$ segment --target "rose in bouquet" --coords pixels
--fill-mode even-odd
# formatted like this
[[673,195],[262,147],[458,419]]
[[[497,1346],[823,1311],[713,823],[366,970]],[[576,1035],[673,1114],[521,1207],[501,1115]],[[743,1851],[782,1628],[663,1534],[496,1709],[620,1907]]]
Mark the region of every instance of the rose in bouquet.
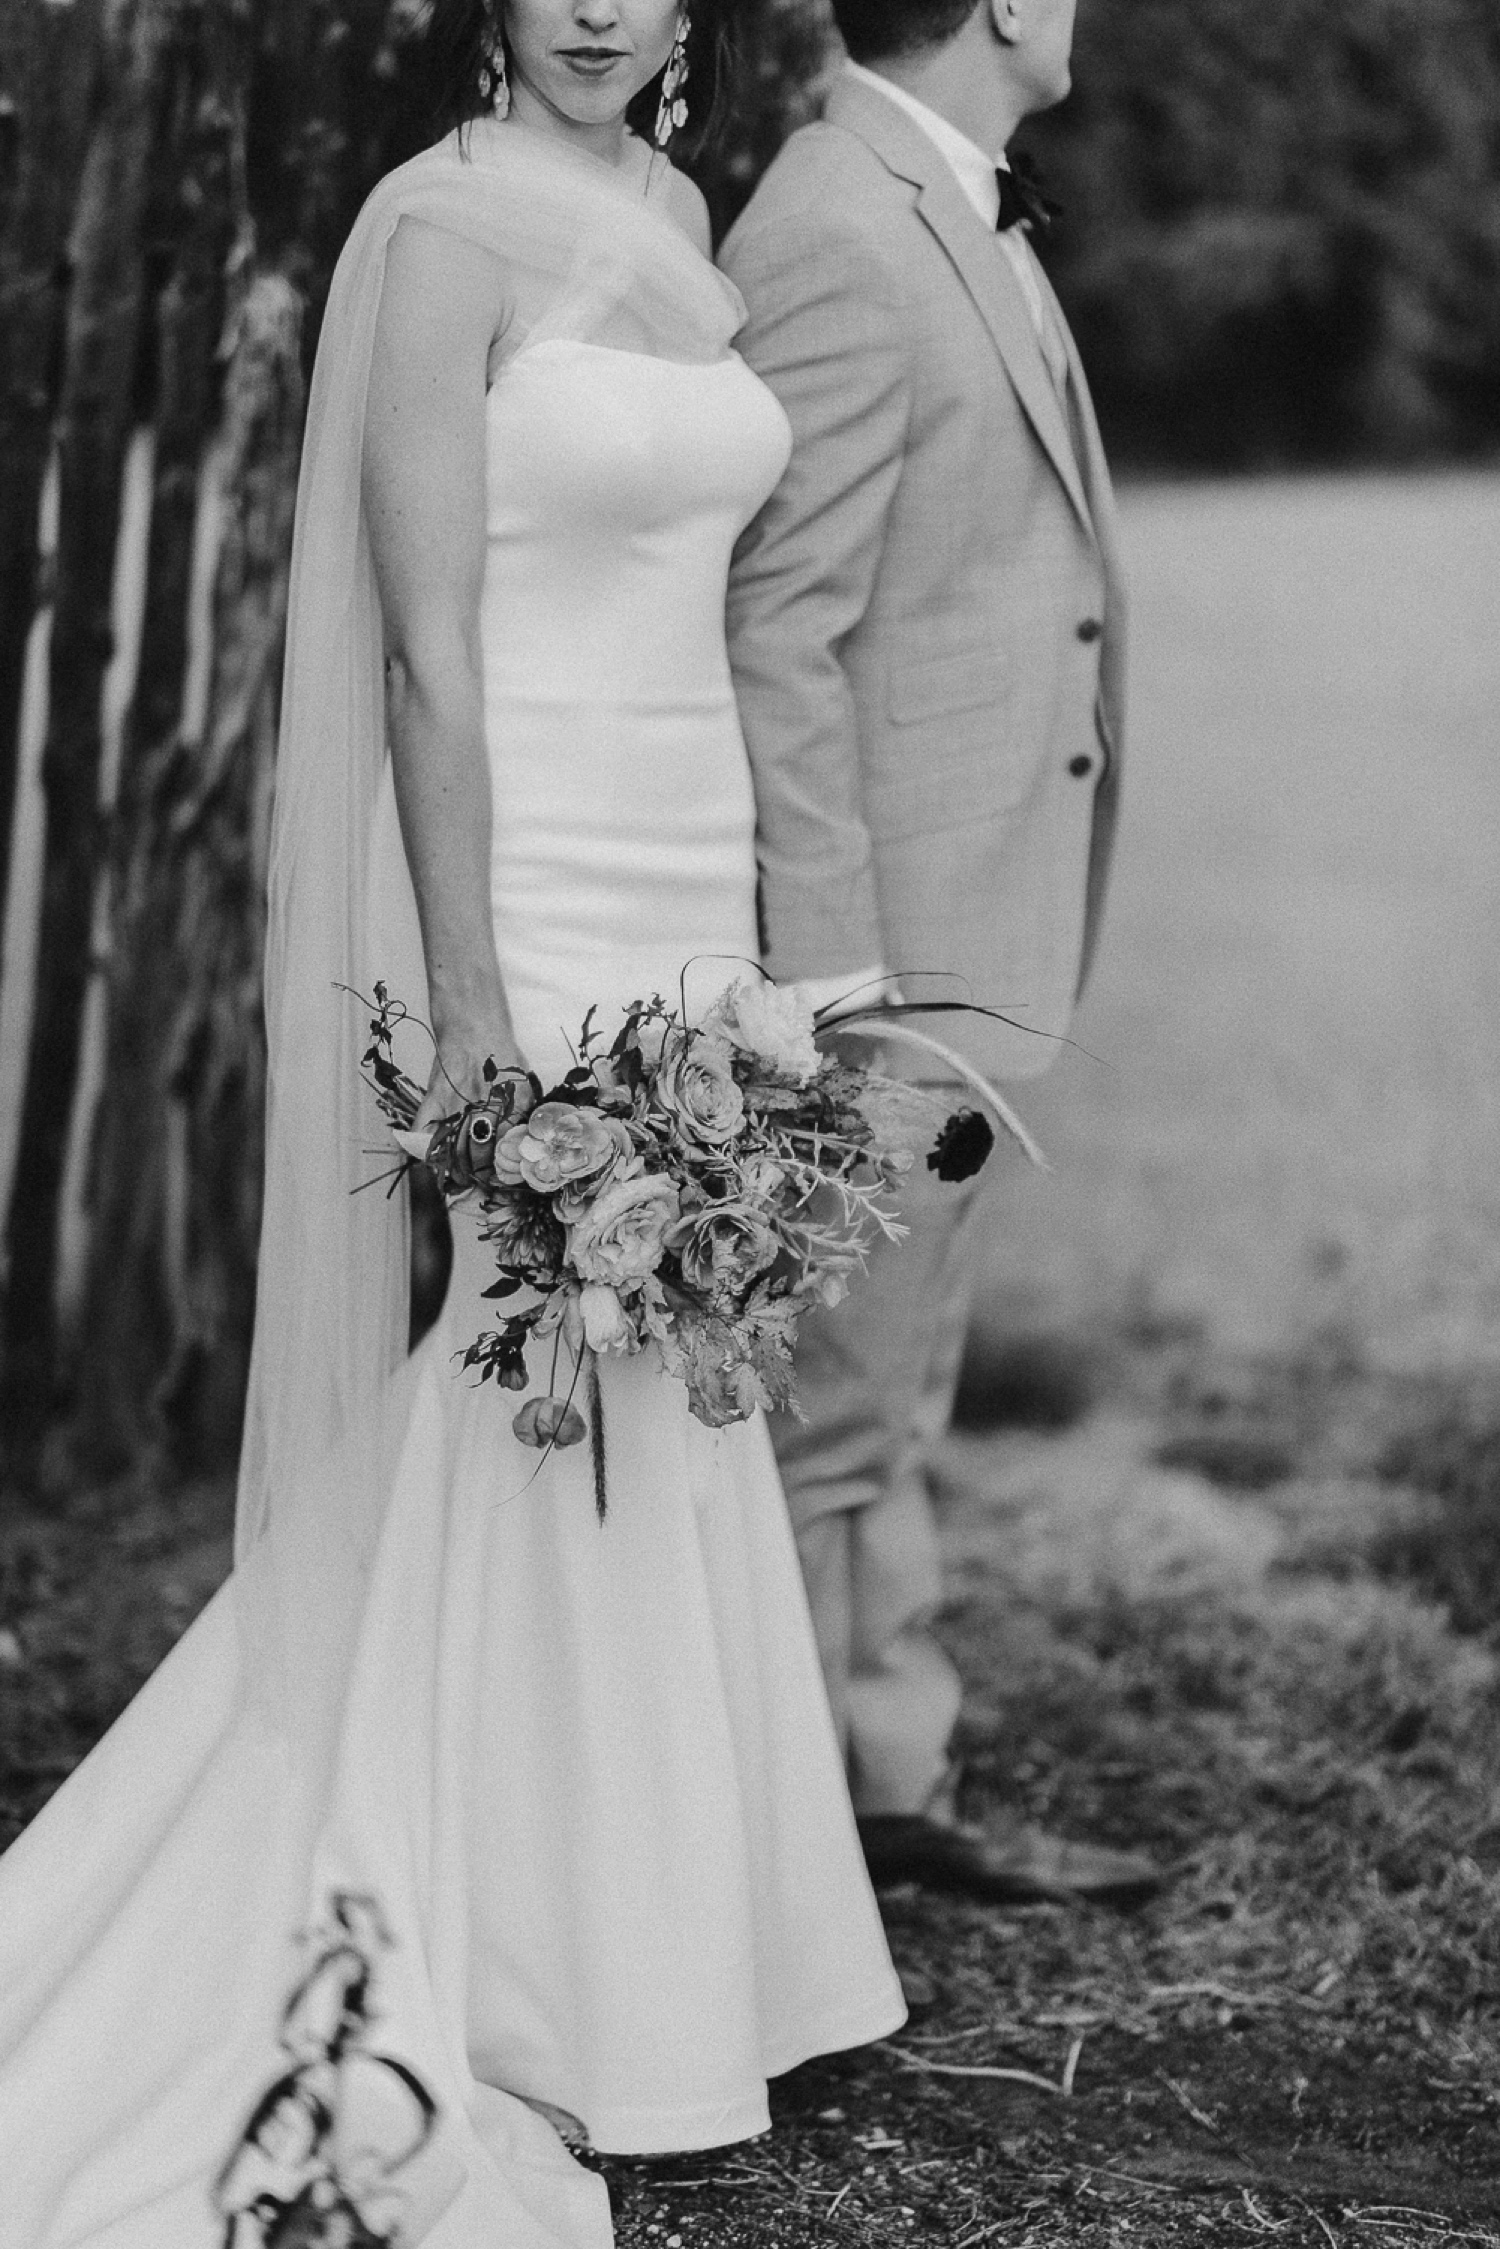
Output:
[[[984,1111],[851,1063],[819,1045],[819,1037],[850,1022],[822,1023],[795,992],[747,975],[692,1024],[657,997],[633,1003],[607,1044],[591,1013],[580,1034],[575,1066],[551,1089],[531,1074],[488,1066],[485,1098],[463,1104],[427,1135],[412,1131],[424,1090],[394,1063],[392,1037],[405,1012],[379,985],[365,1072],[408,1160],[427,1163],[447,1200],[472,1204],[498,1272],[485,1298],[506,1310],[463,1351],[463,1367],[518,1395],[532,1390],[529,1348],[552,1346],[547,1392],[526,1398],[512,1425],[522,1442],[548,1449],[592,1438],[601,1511],[606,1484],[598,1355],[656,1349],[701,1422],[717,1428],[763,1409],[797,1407],[792,1355],[802,1314],[840,1301],[876,1237],[900,1238],[900,1182],[919,1157],[943,1178],[968,1178],[988,1159],[995,1133]],[[1030,1142],[999,1096],[945,1047],[880,1015],[880,1038],[908,1038],[940,1055],[1033,1155]]]

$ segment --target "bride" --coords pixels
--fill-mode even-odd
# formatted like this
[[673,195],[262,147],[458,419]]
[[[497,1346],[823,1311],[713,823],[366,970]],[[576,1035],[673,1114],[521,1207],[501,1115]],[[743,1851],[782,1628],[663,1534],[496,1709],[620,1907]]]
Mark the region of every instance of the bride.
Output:
[[[170,2249],[429,2240],[438,2249],[591,2249],[611,2238],[605,2189],[564,2140],[626,2154],[716,2146],[766,2129],[766,2077],[895,2028],[903,2011],[859,1851],[765,1427],[701,1428],[651,1354],[604,1364],[612,1510],[600,1529],[585,1452],[525,1451],[499,1398],[452,1371],[479,1320],[486,1256],[461,1222],[447,1310],[408,1359],[404,1199],[355,1192],[383,1169],[377,1118],[358,1078],[367,995],[381,977],[435,1028],[430,1117],[478,1086],[485,1057],[556,1073],[587,1010],[686,986],[698,1006],[755,950],[753,803],[724,650],[723,607],[730,546],[782,473],[790,438],[778,405],[729,348],[743,307],[709,261],[703,204],[663,152],[710,80],[727,1],[543,0],[437,0],[455,131],[376,189],[350,237],[330,295],[310,407],[294,560],[271,890],[267,1197],[234,1576],[103,1742],[0,1863],[0,2234],[6,2249]],[[663,78],[657,147],[626,130],[626,107]]]

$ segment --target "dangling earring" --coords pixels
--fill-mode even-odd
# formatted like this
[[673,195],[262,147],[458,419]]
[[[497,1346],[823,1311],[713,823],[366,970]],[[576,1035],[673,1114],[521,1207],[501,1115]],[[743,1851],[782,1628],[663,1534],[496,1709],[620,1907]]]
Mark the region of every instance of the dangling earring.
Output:
[[503,33],[497,12],[486,41],[478,79],[479,96],[490,106],[492,114],[499,120],[504,120],[510,112],[511,98]]
[[661,98],[655,130],[655,148],[660,153],[665,154],[675,133],[687,124],[689,113],[684,91],[689,75],[687,48],[691,25],[689,10],[683,5],[678,14],[676,37],[663,77]]

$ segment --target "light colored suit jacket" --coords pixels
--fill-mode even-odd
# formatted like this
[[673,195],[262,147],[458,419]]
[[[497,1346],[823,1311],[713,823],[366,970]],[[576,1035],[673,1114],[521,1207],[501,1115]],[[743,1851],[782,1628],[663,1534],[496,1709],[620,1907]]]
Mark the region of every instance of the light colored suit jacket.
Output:
[[[1031,1076],[1053,1060],[1096,940],[1115,823],[1122,753],[1124,604],[1109,477],[1085,380],[1055,296],[1043,293],[1069,349],[1073,398],[1066,404],[1049,372],[1015,271],[922,129],[879,91],[842,78],[822,120],[791,136],[726,243],[721,260],[750,309],[737,347],[778,396],[792,423],[795,451],[783,482],[739,543],[729,591],[730,654],[757,791],[766,964],[780,980],[845,973],[882,960],[914,997],[970,997],[1013,1014],[1025,1033],[962,1017],[931,1018],[933,1030],[1000,1075]],[[920,971],[960,976],[962,984],[924,981]]]

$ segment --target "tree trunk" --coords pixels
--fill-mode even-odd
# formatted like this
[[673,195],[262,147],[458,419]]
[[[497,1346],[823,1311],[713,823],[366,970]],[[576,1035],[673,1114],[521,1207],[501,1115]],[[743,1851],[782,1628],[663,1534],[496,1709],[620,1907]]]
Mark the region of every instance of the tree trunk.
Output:
[[65,249],[84,155],[92,54],[99,34],[99,0],[61,9],[45,0],[8,0],[16,11],[0,28],[0,928],[4,920],[16,786],[20,701],[28,631],[37,602],[37,517],[56,404],[66,299]]
[[111,1456],[166,1451],[177,1464],[220,1465],[234,1456],[247,1361],[259,1216],[264,1078],[261,984],[266,856],[285,603],[303,407],[300,297],[280,274],[255,279],[237,317],[225,388],[224,422],[208,481],[222,530],[212,612],[213,674],[202,740],[176,735],[144,761],[133,788],[116,938],[117,958],[110,1054],[94,1171],[98,1214],[87,1332],[90,1369],[84,1425],[93,1450]]
[[[204,143],[191,196],[201,224],[169,262],[159,310],[158,505],[134,754],[122,796],[108,1061],[93,1162],[95,1228],[85,1327],[90,1376],[83,1394],[82,1433],[97,1463],[153,1455],[198,1468],[230,1459],[238,1438],[252,1312],[259,1213],[264,1084],[260,989],[265,864],[287,567],[301,432],[303,303],[320,310],[336,255],[358,202],[384,167],[395,51],[387,38],[388,0],[263,0],[242,47],[233,0],[217,0],[209,15],[214,115],[228,128],[222,144]],[[206,309],[227,252],[235,312],[220,435],[199,474]],[[211,613],[192,628],[191,569],[216,521],[222,530]],[[164,177],[183,164],[180,149],[162,157]],[[252,243],[259,277],[246,286]]]
[[35,1012],[10,1227],[5,1380],[15,1410],[45,1411],[59,1400],[53,1292],[58,1197],[77,1075],[99,857],[100,691],[109,656],[114,537],[124,450],[132,420],[145,272],[143,239],[154,102],[169,29],[168,0],[106,0],[98,78],[99,111],[85,162],[71,249],[73,273],[59,433],[61,512],[51,671],[51,714],[42,774],[47,823]]
[[[200,222],[173,251],[159,302],[158,507],[135,742],[121,805],[109,1051],[93,1166],[95,1229],[85,1332],[90,1367],[81,1430],[96,1462],[151,1455],[203,1467],[232,1457],[238,1434],[254,1294],[264,1097],[260,988],[265,863],[285,594],[302,414],[301,292],[321,302],[342,235],[364,188],[346,119],[365,113],[357,51],[384,19],[384,0],[336,11],[323,0],[264,0],[249,27],[233,0],[215,0],[208,17],[208,85],[198,113],[213,124],[189,165],[189,197]],[[221,427],[204,462],[209,325],[222,311],[226,262],[232,302]],[[210,603],[193,590],[207,554],[214,577]],[[163,178],[181,170],[181,148],[163,153]],[[296,278],[268,269],[268,252]]]
[[174,899],[150,895],[149,884],[174,879],[149,840],[170,818],[174,790],[190,790],[212,682],[214,621],[211,587],[196,582],[213,569],[217,486],[204,467],[220,406],[227,286],[244,297],[253,245],[245,188],[244,130],[251,48],[247,19],[232,0],[209,0],[208,6],[178,13],[163,66],[145,221],[147,271],[154,289],[144,387],[155,438],[155,477],[138,686],[110,830],[104,939],[94,970],[104,1021],[102,1058],[90,1055],[72,1139],[84,1204],[86,1277],[60,1348],[88,1355],[81,1419],[97,1453],[139,1452],[156,1426],[151,1402],[175,1344],[172,1300],[163,1282],[165,1113],[160,1088],[162,1051],[169,1034],[165,997],[178,991],[181,969],[170,944]]
[[228,290],[245,286],[256,246],[245,179],[246,118],[252,47],[245,11],[232,0],[206,0],[208,4],[181,20],[167,66],[163,122],[153,160],[147,224],[147,260],[155,282],[149,404],[156,435],[156,481],[140,684],[122,788],[122,805],[130,798],[135,767],[178,730],[182,716],[194,547],[203,459],[219,410]]

